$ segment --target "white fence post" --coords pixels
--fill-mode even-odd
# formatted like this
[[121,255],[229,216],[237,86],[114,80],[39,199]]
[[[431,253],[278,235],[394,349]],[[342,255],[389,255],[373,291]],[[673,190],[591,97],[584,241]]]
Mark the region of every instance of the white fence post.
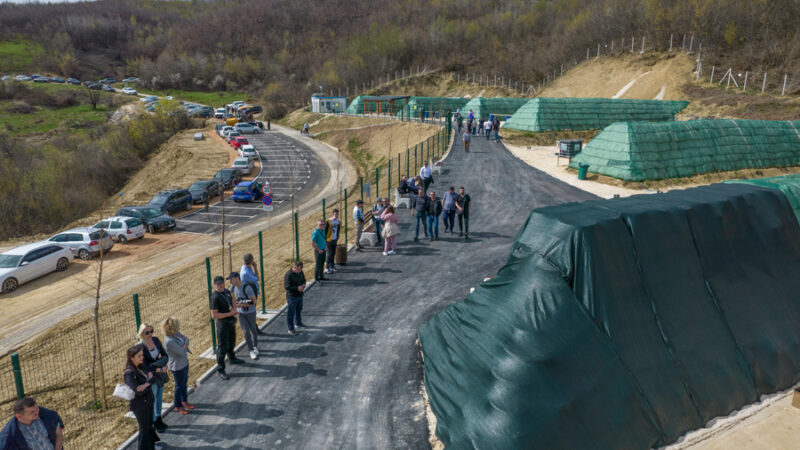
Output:
[[635,52],[634,51],[634,38],[632,35],[631,46],[631,53]]
[[713,83],[713,79],[715,68],[712,64],[712,69],[710,79],[710,83]]
[[642,54],[644,53],[645,45],[645,40],[646,36],[643,36],[642,40],[642,44],[640,53]]
[[686,36],[687,35],[683,34],[683,38],[682,42],[681,51],[683,51],[685,50]]
[[598,42],[597,47],[597,57],[601,56],[600,55],[600,45]]
[[673,34],[670,34],[670,41],[669,48],[669,52],[672,52],[673,42]]
[[746,91],[747,82],[748,78],[748,71],[746,71],[743,86],[743,91]]
[[693,44],[693,37],[694,39],[693,33],[690,38],[689,52],[693,51],[692,50]]
[[589,56],[589,48],[587,48],[587,54],[586,59],[588,62]]
[[785,92],[785,91],[787,80],[788,75],[786,73],[784,77],[784,78],[782,91],[781,96],[784,96]]
[[767,76],[767,72],[765,71],[762,84],[762,94],[765,90]]

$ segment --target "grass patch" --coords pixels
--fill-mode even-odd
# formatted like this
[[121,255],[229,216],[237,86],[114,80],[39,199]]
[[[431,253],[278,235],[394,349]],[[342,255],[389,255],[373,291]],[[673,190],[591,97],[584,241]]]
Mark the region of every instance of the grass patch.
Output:
[[503,128],[500,133],[504,141],[512,145],[519,146],[555,146],[557,140],[566,139],[581,139],[584,146],[599,133],[600,130],[567,130],[555,131],[535,132],[515,130]]
[[110,107],[98,105],[97,110],[93,110],[91,105],[80,105],[61,108],[52,108],[36,107],[33,112],[25,114],[9,112],[9,108],[13,108],[11,101],[1,101],[0,106],[0,133],[6,133],[13,136],[18,136],[30,134],[44,133],[62,127],[78,130],[104,122]]
[[[228,104],[238,100],[247,100],[249,96],[243,92],[229,92],[225,91],[213,92],[189,91],[177,90],[153,90],[143,89],[140,93],[162,97],[165,96],[172,96],[176,99],[197,103],[214,107],[223,107]],[[123,87],[122,83],[117,85],[119,88]],[[134,85],[133,87],[138,90]]]
[[0,72],[6,73],[7,72],[17,71],[30,67],[34,57],[40,54],[43,50],[41,45],[29,40],[20,39],[12,41],[0,41]]

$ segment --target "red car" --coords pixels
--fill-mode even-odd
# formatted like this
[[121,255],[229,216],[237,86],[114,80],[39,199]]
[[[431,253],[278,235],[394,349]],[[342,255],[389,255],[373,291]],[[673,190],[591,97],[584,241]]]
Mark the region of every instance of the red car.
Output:
[[238,136],[240,137],[235,137],[231,139],[231,142],[230,142],[234,149],[238,149],[243,145],[249,144],[248,140],[244,137]]

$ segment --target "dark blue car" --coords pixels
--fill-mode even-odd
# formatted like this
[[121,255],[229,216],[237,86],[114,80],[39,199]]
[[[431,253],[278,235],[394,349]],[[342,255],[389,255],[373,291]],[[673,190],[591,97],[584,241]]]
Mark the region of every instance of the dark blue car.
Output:
[[182,210],[191,210],[192,206],[192,195],[187,189],[178,189],[174,190],[164,191],[158,192],[147,205],[156,208],[165,213],[171,213]]
[[255,181],[246,181],[238,184],[233,190],[233,200],[237,202],[249,202],[259,200],[263,197],[262,187],[261,184]]

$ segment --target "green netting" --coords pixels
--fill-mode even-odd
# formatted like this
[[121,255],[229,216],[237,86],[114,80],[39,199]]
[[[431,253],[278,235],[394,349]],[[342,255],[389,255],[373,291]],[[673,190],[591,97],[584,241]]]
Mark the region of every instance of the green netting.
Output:
[[381,113],[387,114],[399,111],[408,104],[408,98],[398,98],[392,102],[386,100],[381,101],[380,106],[380,111],[378,111],[378,103],[369,101],[365,102],[365,100],[370,100],[384,98],[385,100],[389,96],[382,97],[374,96],[358,96],[347,106],[347,114],[358,114]]
[[461,109],[462,116],[466,119],[470,109],[473,111],[477,120],[488,120],[490,115],[496,115],[501,116],[500,120],[504,120],[503,116],[511,116],[521,107],[530,100],[525,98],[490,97],[490,98],[479,97],[471,100],[464,105]]
[[640,181],[692,176],[701,173],[757,168],[794,166],[800,164],[800,121],[768,121],[727,119],[656,123],[644,122],[622,122],[612,124],[599,133],[572,161],[570,167],[577,168],[579,164],[589,164],[589,171],[625,180]]
[[628,121],[673,121],[675,115],[686,107],[689,102],[683,101],[671,101],[595,98],[534,98],[518,110],[504,126],[504,128],[536,132],[552,130],[578,130],[601,129],[615,122]]
[[405,109],[397,114],[399,116],[403,115],[409,118],[417,118],[423,109],[429,112],[434,112],[443,114],[448,110],[454,113],[458,108],[462,108],[471,100],[467,98],[457,97],[412,97]]
[[742,180],[732,180],[724,182],[726,183],[742,183],[780,190],[784,194],[792,208],[796,217],[800,222],[800,173],[790,175],[756,179]]

